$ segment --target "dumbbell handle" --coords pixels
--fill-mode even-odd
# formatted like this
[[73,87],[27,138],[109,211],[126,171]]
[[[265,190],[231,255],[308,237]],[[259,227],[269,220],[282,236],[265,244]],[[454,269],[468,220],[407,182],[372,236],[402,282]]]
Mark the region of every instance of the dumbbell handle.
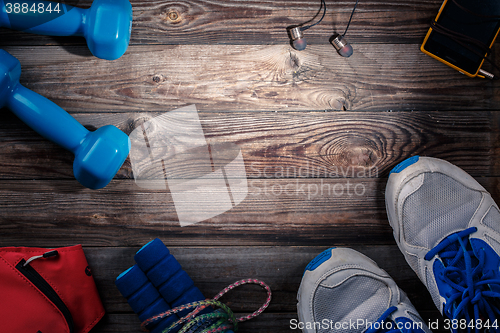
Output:
[[42,136],[60,145],[71,152],[75,153],[77,149],[85,138],[89,131],[64,110],[46,98],[30,90],[18,83],[12,91],[7,101],[7,107],[19,118]]
[[[0,26],[10,28],[16,29],[35,34],[55,36],[84,36],[84,28],[86,21],[86,16],[88,9],[79,8],[57,2],[37,0],[38,1],[28,0],[0,0]],[[25,18],[28,28],[12,26],[8,15],[15,15],[19,17],[21,23]],[[48,18],[44,23],[31,27],[30,22],[34,14],[39,18],[44,15]],[[28,4],[28,12],[24,14],[20,6],[17,14],[14,5],[17,4],[21,5],[24,3]],[[55,8],[60,11],[59,15],[52,15]],[[30,11],[34,3],[37,14]],[[44,10],[51,7],[51,13]],[[44,8],[43,12],[39,13],[39,9]]]

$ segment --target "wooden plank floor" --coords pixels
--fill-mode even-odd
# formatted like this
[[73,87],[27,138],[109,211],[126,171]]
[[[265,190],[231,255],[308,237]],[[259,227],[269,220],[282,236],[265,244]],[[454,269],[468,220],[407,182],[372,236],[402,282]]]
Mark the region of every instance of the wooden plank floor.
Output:
[[[250,192],[241,204],[221,215],[187,227],[180,226],[170,191],[144,190],[135,184],[130,160],[126,161],[114,180],[103,190],[94,191],[81,187],[72,176],[72,154],[40,137],[5,108],[0,126],[0,246],[29,246],[52,247],[82,244],[91,265],[107,314],[92,333],[141,332],[138,319],[113,284],[117,275],[132,265],[134,252],[152,238],[160,237],[206,296],[213,296],[222,288],[240,278],[253,277],[267,281],[275,294],[272,303],[262,316],[240,326],[240,332],[290,332],[290,319],[297,318],[295,297],[305,265],[320,252],[331,246],[350,246],[370,256],[404,289],[425,320],[440,318],[427,292],[405,261],[393,239],[385,211],[384,190],[390,168],[414,154],[444,158],[471,173],[500,203],[500,82],[468,78],[419,52],[419,46],[442,0],[361,0],[347,36],[355,49],[351,59],[338,56],[328,41],[334,30],[343,32],[355,1],[326,1],[329,9],[323,23],[305,32],[309,45],[302,53],[290,48],[285,27],[305,21],[315,14],[320,1],[252,0],[187,0],[181,1],[133,0],[134,16],[131,44],[124,57],[112,62],[92,57],[82,38],[36,36],[0,28],[0,46],[18,58],[22,65],[21,83],[57,103],[90,130],[111,123],[129,134],[146,120],[183,106],[195,104],[209,144],[234,143],[242,150]],[[256,288],[244,287],[225,298],[236,313],[248,313],[259,307],[266,295]],[[346,189],[342,193],[317,191],[326,185]],[[92,1],[66,1],[87,8]],[[491,58],[498,63],[499,48],[495,46]]]

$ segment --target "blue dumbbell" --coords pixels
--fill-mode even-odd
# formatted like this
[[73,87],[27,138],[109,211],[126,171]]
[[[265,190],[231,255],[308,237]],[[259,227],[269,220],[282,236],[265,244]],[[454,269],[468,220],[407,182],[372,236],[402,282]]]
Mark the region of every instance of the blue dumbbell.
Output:
[[26,88],[19,83],[21,71],[21,66],[18,60],[7,52],[0,49],[0,108],[7,107],[24,122],[40,134],[75,154],[73,169],[75,177],[81,184],[89,188],[94,189],[105,187],[111,180],[122,165],[130,150],[130,141],[127,135],[117,128],[111,125],[102,127],[91,133],[64,110],[44,97]]
[[[170,253],[168,249],[161,240],[157,238],[147,244],[138,251],[134,258],[137,264],[160,293],[166,301],[172,308],[189,303],[204,300],[204,296],[178,262]],[[192,309],[179,312],[179,316],[181,317],[192,311]]]
[[133,14],[129,0],[95,0],[89,9],[84,9],[55,2],[38,0],[0,0],[0,26],[36,34],[55,36],[85,36],[87,44],[92,54],[99,58],[110,60],[115,60],[122,56],[128,47],[130,39]]
[[[116,280],[115,283],[121,294],[125,297],[135,313],[138,314],[140,320],[144,321],[154,316],[164,312],[170,310],[169,306],[161,296],[142,271],[136,264],[119,275]],[[155,322],[145,327],[152,333],[161,332],[170,326],[179,319],[176,314],[165,318],[158,322]]]

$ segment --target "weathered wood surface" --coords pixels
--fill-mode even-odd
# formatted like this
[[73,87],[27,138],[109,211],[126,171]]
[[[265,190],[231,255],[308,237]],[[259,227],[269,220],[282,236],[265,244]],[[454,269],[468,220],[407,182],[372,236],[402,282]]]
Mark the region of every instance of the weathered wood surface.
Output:
[[[57,246],[84,243],[95,246],[139,246],[156,237],[160,237],[174,246],[208,246],[222,243],[228,246],[275,245],[289,246],[306,245],[357,244],[390,244],[394,242],[391,229],[387,221],[384,197],[385,179],[332,179],[327,181],[314,179],[297,179],[253,180],[249,182],[249,192],[244,201],[231,210],[205,221],[181,228],[170,192],[139,189],[132,180],[114,181],[103,190],[95,191],[84,189],[73,181],[0,181],[2,189],[0,193],[1,244],[5,246],[23,243],[35,246]],[[497,178],[480,177],[479,181],[493,196],[496,201],[500,201],[499,183]]]
[[[252,112],[220,113],[205,112],[200,115],[209,142],[233,142],[241,147],[249,183],[249,194],[242,204],[229,212],[192,227],[180,228],[170,192],[142,189],[135,184],[129,162],[124,166],[115,180],[101,191],[86,190],[72,178],[72,155],[43,140],[12,116],[8,122],[2,124],[2,138],[0,148],[2,160],[0,203],[4,245],[15,245],[23,241],[42,246],[56,246],[61,243],[89,242],[94,246],[139,246],[158,234],[175,245],[213,245],[214,238],[228,245],[277,244],[285,245],[338,244],[387,244],[393,242],[391,231],[387,223],[383,196],[387,173],[398,162],[415,154],[445,158],[463,168],[481,181],[495,198],[499,198],[498,179],[498,114],[494,112],[448,112],[294,113]],[[138,114],[76,114],[78,120],[90,127],[114,122],[125,130],[138,118]]]
[[[479,181],[500,203],[499,129],[500,81],[472,80],[419,52],[419,45],[443,0],[382,1],[372,0],[360,2],[347,36],[354,47],[354,55],[348,59],[339,57],[327,40],[334,30],[342,33],[355,1],[327,1],[328,12],[323,23],[305,32],[309,47],[301,53],[291,49],[285,27],[307,20],[317,11],[320,0],[291,1],[187,0],[180,1],[133,1],[134,17],[131,45],[123,57],[111,62],[93,58],[82,38],[37,36],[0,28],[0,47],[14,54],[22,63],[21,83],[57,103],[90,129],[113,123],[128,134],[149,119],[182,106],[196,104],[208,144],[234,144],[242,151],[250,193],[240,205],[221,215],[187,227],[180,227],[170,191],[142,189],[136,185],[129,159],[107,187],[98,191],[85,189],[73,179],[72,154],[43,139],[4,108],[0,130],[0,246],[31,246],[54,247],[83,244],[108,314],[92,333],[140,333],[139,320],[113,285],[117,275],[133,264],[134,251],[153,238],[160,236],[207,297],[240,278],[257,277],[269,283],[275,294],[269,309],[258,318],[241,325],[241,332],[290,332],[290,319],[296,318],[295,297],[305,265],[321,251],[331,246],[351,246],[375,259],[407,293],[425,320],[439,318],[431,299],[396,247],[385,212],[384,191],[388,173],[395,164],[415,154],[443,158],[463,168]],[[260,305],[265,294],[257,288],[246,287],[225,298],[237,313],[250,313]],[[172,172],[187,178],[199,171],[181,162]],[[69,0],[65,3],[89,8],[91,1]],[[492,57],[498,62],[499,47],[495,45]]]
[[[249,44],[260,45],[289,43],[285,27],[309,20],[319,9],[320,0],[292,1],[264,1],[186,0],[175,2],[162,0],[152,1],[142,1],[132,0],[134,19],[131,41],[131,45],[144,44],[236,44],[245,45]],[[421,43],[423,36],[430,25],[431,20],[435,17],[442,2],[441,0],[391,1],[372,0],[360,2],[355,17],[349,28],[349,40],[356,43]],[[306,36],[310,44],[329,44],[328,39],[334,32],[343,33],[355,1],[335,1],[327,0],[327,14],[322,23],[307,31]],[[66,45],[85,44],[84,38],[37,36],[5,29],[0,29],[0,48],[3,42],[7,45]],[[85,8],[90,7],[91,1],[70,0],[65,3]]]
[[[262,112],[200,112],[199,117],[208,143],[212,145],[232,143],[240,149],[246,166],[247,177],[251,179],[294,178],[361,178],[385,176],[394,165],[415,154],[431,156],[445,159],[461,167],[474,176],[500,176],[499,147],[499,113],[482,111],[470,112],[416,112]],[[72,179],[72,154],[41,137],[18,119],[8,109],[1,109],[5,116],[0,124],[0,179],[32,180],[37,179]],[[141,112],[137,113],[109,113],[75,114],[75,118],[90,129],[112,124],[129,134],[143,123],[163,114],[158,112]],[[131,165],[128,159],[116,177],[120,179],[134,179]],[[196,167],[180,162],[178,166],[172,165],[173,171],[190,169],[195,173]]]
[[22,84],[50,99],[69,112],[136,111],[159,111],[195,103],[200,111],[245,111],[374,110],[500,110],[500,99],[497,95],[500,81],[471,79],[420,52],[417,44],[386,44],[357,45],[354,55],[349,58],[342,58],[335,53],[331,45],[312,45],[303,52],[294,51],[289,45],[234,45],[226,48],[218,45],[131,46],[123,57],[113,62],[95,59],[84,46],[71,47],[69,51],[62,47],[36,47],[36,58],[29,47],[4,47],[23,63]]
[[[381,180],[375,179],[332,180],[328,182],[331,186],[329,195],[323,180],[295,180],[279,179],[275,180],[257,180],[249,182],[249,194],[243,202],[233,209],[212,219],[189,226],[180,227],[170,192],[139,189],[132,180],[114,181],[103,190],[95,191],[84,189],[73,181],[1,181],[2,189],[0,199],[2,226],[2,245],[14,245],[23,242],[42,246],[86,242],[90,245],[113,246],[138,246],[157,236],[176,246],[203,245],[213,245],[222,242],[226,245],[278,244],[282,245],[343,244],[353,243],[385,244],[393,242],[391,231],[386,219]],[[364,195],[355,195],[355,189]],[[321,185],[325,188],[321,194]]]

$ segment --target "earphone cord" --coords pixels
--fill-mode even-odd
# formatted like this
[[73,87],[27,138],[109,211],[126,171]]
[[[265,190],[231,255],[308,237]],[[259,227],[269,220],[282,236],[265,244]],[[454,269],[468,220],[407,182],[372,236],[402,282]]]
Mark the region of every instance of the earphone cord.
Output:
[[[326,4],[325,0],[321,0],[321,5],[318,11],[314,17],[308,21],[305,22],[299,25],[300,26],[302,31],[306,30],[318,24],[324,19],[326,12]],[[344,33],[342,34],[343,38],[346,34],[352,20],[353,16],[358,4],[359,0],[356,0],[356,2],[352,11]],[[318,16],[322,9],[323,9],[323,13],[321,18],[316,23],[306,26],[302,26],[312,21]]]
[[[318,24],[324,19],[326,12],[326,4],[325,0],[321,0],[321,4],[319,9],[315,16],[311,19],[307,21],[300,24],[299,26],[300,26],[302,31],[306,30]],[[322,9],[323,9],[323,13],[321,18],[316,23],[306,26],[302,26],[312,21],[318,16]]]
[[348,23],[344,32],[342,36],[343,37],[345,37],[346,34],[351,22],[353,16],[359,1],[360,0],[356,0],[356,2],[350,16]]

